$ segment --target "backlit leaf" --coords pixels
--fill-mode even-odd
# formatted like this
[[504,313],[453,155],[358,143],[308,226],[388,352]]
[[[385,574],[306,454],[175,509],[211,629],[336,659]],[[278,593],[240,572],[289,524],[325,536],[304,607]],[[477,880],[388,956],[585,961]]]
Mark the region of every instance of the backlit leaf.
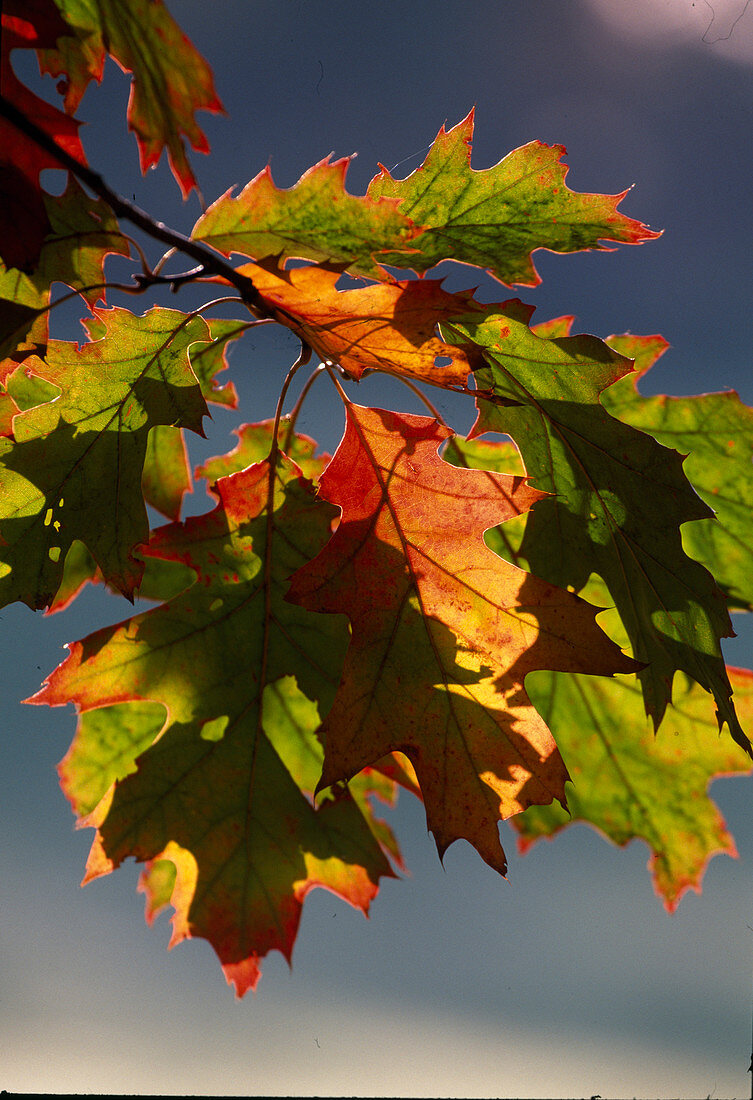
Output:
[[264,300],[284,324],[300,335],[324,361],[336,362],[353,378],[359,379],[365,370],[379,370],[422,380],[449,388],[464,386],[469,373],[480,360],[471,348],[447,344],[436,333],[438,322],[462,316],[478,307],[469,293],[449,294],[437,280],[418,280],[373,284],[350,290],[337,290],[338,273],[312,266],[277,273],[249,263],[239,270],[250,277]]
[[[321,770],[322,751],[314,732],[333,697],[348,637],[343,617],[316,615],[284,600],[290,574],[319,550],[329,536],[334,510],[317,499],[293,463],[282,459],[274,484],[273,515],[268,515],[269,469],[263,462],[217,482],[219,503],[212,513],[159,529],[144,552],[147,556],[180,562],[194,570],[196,582],[168,603],[80,641],[33,701],[54,704],[74,701],[83,715],[77,738],[63,766],[66,790],[82,812],[113,778],[117,781],[85,822],[98,826],[87,877],[107,872],[131,855],[147,863],[144,887],[150,914],[165,903],[168,889],[175,912],[173,942],[190,935],[208,938],[240,995],[258,982],[260,958],[275,948],[290,958],[304,897],[313,886],[324,886],[366,911],[381,877],[392,873],[364,795],[376,781],[362,783],[361,803],[344,790],[330,792],[315,810],[311,796]],[[156,741],[155,703],[160,704],[165,725]],[[174,880],[158,865],[166,859],[175,864]]]
[[[537,837],[554,835],[573,822],[587,822],[617,844],[624,845],[637,838],[645,841],[651,850],[650,867],[656,890],[672,912],[687,889],[699,890],[708,861],[717,853],[738,854],[720,813],[706,793],[711,780],[723,774],[749,774],[752,764],[747,754],[727,737],[720,737],[709,695],[683,676],[677,678],[672,701],[656,734],[644,712],[640,687],[627,677],[611,680],[539,672],[528,681],[531,698],[551,728],[568,767],[573,786],[566,789],[569,815],[558,806],[533,807],[511,822],[526,850]],[[753,672],[730,668],[729,675],[741,719],[749,728],[753,720]]]
[[191,236],[213,246],[228,256],[235,253],[257,260],[274,257],[281,263],[291,257],[342,265],[351,273],[379,277],[379,272],[374,263],[374,253],[400,247],[417,233],[411,221],[397,210],[397,200],[352,196],[345,190],[345,178],[350,161],[346,157],[333,163],[328,158],[307,171],[294,187],[285,190],[275,187],[268,165],[234,198],[230,190],[214,202],[196,223]]
[[222,111],[215,89],[211,70],[175,22],[161,0],[58,0],[60,9],[80,41],[75,47],[69,38],[56,48],[44,50],[39,58],[42,71],[67,78],[66,109],[72,112],[76,109],[90,79],[101,80],[105,53],[109,53],[124,72],[134,74],[128,109],[128,125],[137,137],[142,172],[156,164],[166,148],[172,171],[185,197],[197,184],[186,154],[184,138],[198,151],[208,153],[208,143],[194,116],[197,110]]
[[423,164],[405,180],[395,180],[384,166],[368,187],[368,196],[400,200],[399,211],[425,230],[409,244],[413,252],[382,255],[382,262],[423,272],[448,258],[485,269],[506,284],[537,285],[540,281],[530,256],[539,247],[562,253],[603,247],[599,240],[636,243],[655,238],[658,234],[616,210],[627,191],[615,196],[573,193],[564,183],[568,168],[560,162],[566,150],[560,145],[551,146],[535,141],[513,151],[493,168],[477,171],[470,168],[473,112],[448,132],[443,126]]
[[[239,429],[233,429],[239,440],[235,449],[225,455],[212,458],[196,469],[196,476],[201,476],[212,482],[219,478],[241,470],[268,457],[270,451],[274,421],[270,419],[259,423],[242,425]],[[290,431],[290,419],[282,416],[278,432],[278,442],[281,448],[297,465],[308,479],[314,481],[318,479],[331,456],[325,454],[316,456],[317,443],[309,437]]]
[[48,327],[46,310],[51,298],[51,284],[58,282],[78,291],[90,307],[105,297],[103,266],[108,254],[128,256],[130,249],[110,209],[103,201],[89,197],[75,180],[71,180],[61,196],[43,196],[49,228],[43,243],[36,268],[28,273],[0,267],[0,362],[0,374],[6,374],[31,353],[43,354],[47,339]]
[[471,436],[488,431],[507,433],[516,441],[532,484],[553,495],[538,502],[527,525],[521,552],[534,572],[556,583],[582,589],[592,571],[604,578],[627,630],[636,659],[648,664],[640,674],[647,710],[657,725],[670,701],[674,673],[681,669],[714,695],[721,723],[726,721],[735,740],[745,748],[749,746],[735,713],[719,640],[733,633],[724,601],[709,572],[683,552],[679,525],[711,515],[683,474],[682,457],[641,432],[611,417],[600,403],[600,393],[630,371],[630,363],[593,336],[543,338],[529,329],[530,309],[513,300],[502,306],[489,306],[485,317],[442,328],[482,347],[488,366],[476,371],[479,414]]
[[594,608],[501,560],[483,545],[483,530],[528,509],[540,495],[521,479],[455,468],[438,457],[438,446],[451,433],[432,419],[349,405],[345,437],[319,483],[319,495],[342,508],[341,520],[327,548],[294,575],[289,598],[313,610],[348,614],[353,633],[336,699],[322,726],[325,757],[321,786],[348,779],[386,753],[402,751],[415,768],[426,805],[427,821],[441,855],[456,838],[467,838],[491,866],[504,874],[506,866],[497,824],[528,805],[562,798],[566,774],[552,737],[529,701],[522,683],[533,668],[575,669],[608,675],[633,665],[596,626]]
[[33,370],[60,391],[60,397],[17,414],[13,422],[15,440],[0,440],[0,560],[3,564],[0,580],[0,602],[19,599],[36,609],[48,604],[59,588],[67,551],[75,538],[85,543],[108,582],[129,597],[139,582],[144,566],[132,555],[133,547],[148,538],[148,523],[140,487],[149,430],[159,424],[186,426],[201,434],[206,405],[189,364],[188,349],[195,341],[207,340],[208,332],[202,319],[158,308],[140,318],[120,308],[100,311],[97,316],[107,329],[103,338],[79,347],[74,343],[51,341],[45,362],[34,360]]
[[[56,159],[4,117],[0,117],[0,256],[5,265],[29,272],[35,268],[43,241],[50,229],[39,177],[42,170],[61,167]],[[5,0],[1,11],[2,31],[0,38],[0,93],[14,107],[56,141],[58,145],[82,164],[87,163],[78,135],[79,123],[30,91],[15,75],[10,57],[12,49],[21,48],[54,46],[58,36],[68,30],[52,0],[32,4],[11,0]]]
[[710,570],[734,607],[753,610],[753,546],[750,535],[753,512],[753,412],[733,391],[682,397],[664,395],[645,397],[636,389],[640,379],[668,346],[661,337],[615,336],[606,341],[619,352],[636,360],[636,372],[605,391],[602,398],[603,404],[612,415],[654,436],[662,443],[688,455],[683,469],[698,494],[715,511],[715,517],[684,525],[682,532],[683,545],[686,552]]

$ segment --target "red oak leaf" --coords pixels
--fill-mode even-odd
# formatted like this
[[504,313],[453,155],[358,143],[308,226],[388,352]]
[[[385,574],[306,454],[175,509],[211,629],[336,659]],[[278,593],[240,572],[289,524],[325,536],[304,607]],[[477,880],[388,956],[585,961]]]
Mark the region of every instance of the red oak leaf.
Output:
[[452,433],[433,419],[349,406],[345,437],[320,482],[319,494],[342,509],[340,525],[324,550],[294,575],[288,599],[312,610],[349,615],[353,633],[338,694],[320,732],[326,749],[320,788],[351,777],[389,752],[403,751],[415,768],[426,805],[428,825],[441,853],[460,836],[469,840],[491,866],[504,874],[507,866],[498,833],[498,822],[533,804],[563,801],[567,773],[551,734],[525,694],[526,673],[544,668],[608,675],[637,667],[597,627],[594,607],[498,558],[483,542],[483,531],[527,510],[541,496],[523,478],[455,468],[438,457],[438,445]]

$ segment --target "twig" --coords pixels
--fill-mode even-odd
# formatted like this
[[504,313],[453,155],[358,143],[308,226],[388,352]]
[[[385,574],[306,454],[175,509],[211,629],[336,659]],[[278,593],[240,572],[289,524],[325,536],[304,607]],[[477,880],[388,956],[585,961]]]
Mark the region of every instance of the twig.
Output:
[[46,133],[4,97],[0,95],[0,115],[52,156],[61,165],[76,176],[109,205],[116,215],[129,221],[154,238],[188,255],[208,271],[225,279],[237,288],[248,308],[258,317],[271,317],[270,312],[250,278],[241,274],[214,250],[170,228],[112,190],[100,175],[65,151]]
[[289,416],[287,429],[283,445],[283,449],[286,453],[290,445],[296,422],[302,406],[313,384],[316,380],[326,369],[324,364],[320,363],[312,372],[304,385],[298,398]]
[[269,637],[272,614],[271,599],[272,575],[272,546],[274,530],[274,494],[277,462],[280,450],[278,440],[278,431],[286,393],[298,369],[310,360],[311,350],[304,345],[298,358],[289,371],[282,386],[276,409],[269,454],[267,459],[268,467],[266,514],[264,570],[264,618],[262,648],[259,676],[259,697],[257,715],[257,733],[263,730],[263,695],[265,686],[269,654]]

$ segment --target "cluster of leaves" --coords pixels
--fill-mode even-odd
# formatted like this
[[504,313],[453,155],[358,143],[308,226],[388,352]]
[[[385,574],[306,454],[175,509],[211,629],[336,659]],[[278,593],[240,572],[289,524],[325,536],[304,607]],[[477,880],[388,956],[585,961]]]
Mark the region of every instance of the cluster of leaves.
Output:
[[[59,771],[63,788],[82,824],[97,828],[86,879],[108,872],[130,856],[142,862],[148,919],[171,904],[175,940],[198,935],[210,940],[239,995],[257,984],[262,956],[276,948],[289,958],[307,891],[324,886],[363,911],[401,861],[396,841],[373,801],[393,802],[399,785],[422,798],[439,853],[463,837],[501,874],[507,869],[498,823],[510,819],[523,847],[575,820],[588,821],[620,845],[638,836],[650,845],[656,887],[670,908],[700,880],[709,857],[735,847],[705,789],[713,775],[749,770],[753,673],[725,668],[719,640],[732,634],[728,609],[753,610],[751,539],[753,413],[732,392],[685,398],[643,397],[635,384],[667,347],[661,337],[570,335],[571,317],[532,326],[532,308],[504,295],[506,287],[536,285],[535,249],[571,252],[650,240],[658,235],[617,210],[624,195],[576,194],[565,185],[564,148],[531,142],[486,171],[471,170],[472,116],[437,137],[421,167],[401,181],[382,168],[360,198],[346,191],[347,160],[317,163],[291,190],[277,189],[268,170],[212,203],[186,237],[157,223],[113,192],[87,165],[74,117],[88,82],[100,79],[107,53],[133,76],[128,115],[145,169],[165,150],[184,195],[196,185],[183,144],[207,151],[194,112],[221,109],[208,68],[158,0],[6,0],[3,10],[0,278],[0,601],[59,611],[93,580],[158,605],[78,641],[31,702],[77,706],[79,728]],[[235,390],[217,383],[229,346],[252,325],[273,320],[300,337],[302,354],[285,380],[275,418],[241,427],[237,448],[197,469],[217,503],[205,514],[181,520],[182,500],[192,483],[183,433],[201,433],[208,402],[235,407]],[[283,415],[290,382],[314,353],[345,412],[344,438],[331,460],[294,427],[307,382],[291,414]],[[131,291],[207,284],[207,305],[190,313],[154,307],[141,314],[105,303],[107,255],[141,258]],[[427,416],[358,406],[346,394],[349,382],[375,370],[395,376],[426,404]],[[500,301],[482,306],[471,293],[449,293],[430,271],[447,259],[482,270],[499,283]],[[36,49],[42,71],[61,78],[62,111],[35,97],[14,76],[8,53],[17,47]],[[55,282],[90,308],[82,345],[51,338],[47,324]],[[478,417],[467,439],[453,431],[430,404],[430,386],[469,395]],[[172,249],[153,267],[121,227],[125,219]],[[68,168],[69,186],[57,197],[44,193],[38,175],[47,167]],[[238,318],[207,319],[220,285]],[[163,271],[176,249],[199,266],[170,276]],[[147,504],[169,521],[150,531]]]

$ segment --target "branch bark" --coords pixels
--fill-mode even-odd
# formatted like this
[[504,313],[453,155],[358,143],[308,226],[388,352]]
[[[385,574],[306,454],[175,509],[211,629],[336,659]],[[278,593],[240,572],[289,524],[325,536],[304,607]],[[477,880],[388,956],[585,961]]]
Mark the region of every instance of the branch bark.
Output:
[[117,217],[126,219],[152,237],[182,252],[196,261],[207,273],[223,277],[237,289],[249,310],[259,318],[276,319],[266,306],[250,278],[241,274],[216,251],[154,219],[151,215],[112,190],[102,177],[88,166],[81,163],[59,146],[54,139],[20,111],[4,97],[0,95],[0,115],[52,156],[64,168],[71,172],[111,207]]

